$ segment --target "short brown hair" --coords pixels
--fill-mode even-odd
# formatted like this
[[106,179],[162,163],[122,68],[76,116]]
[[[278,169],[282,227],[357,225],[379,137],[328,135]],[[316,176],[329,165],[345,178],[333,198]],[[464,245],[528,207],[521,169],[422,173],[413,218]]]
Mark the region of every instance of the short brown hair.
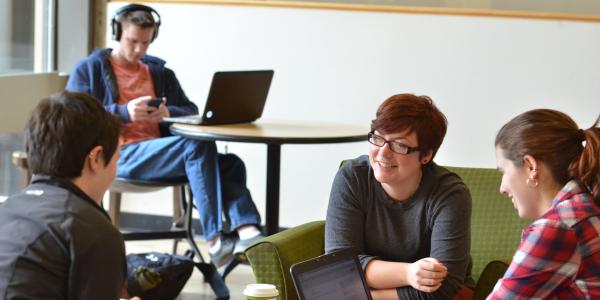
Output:
[[149,11],[141,10],[132,10],[134,11],[127,12],[121,16],[118,20],[124,28],[126,24],[132,24],[138,26],[142,28],[149,28],[153,27],[156,31],[156,22],[152,15]]
[[569,180],[574,178],[579,180],[589,188],[595,201],[600,206],[600,127],[600,115],[594,125],[586,130],[581,130],[569,116],[559,111],[548,109],[534,109],[521,114],[512,119],[500,129],[495,140],[495,146],[501,148],[506,159],[510,160],[515,166],[523,166],[523,156],[530,155],[548,166],[554,180],[561,185],[566,184]]
[[417,138],[419,145],[420,155],[424,156],[428,151],[432,150],[432,160],[442,143],[447,130],[447,120],[443,113],[438,109],[430,98],[426,96],[418,96],[411,94],[398,94],[390,97],[381,104],[376,113],[376,117],[371,123],[371,131],[377,130],[384,133],[401,132],[408,130],[408,133],[416,132]]
[[28,156],[28,163],[33,174],[40,174],[64,178],[75,178],[80,176],[86,156],[95,146],[102,146],[105,164],[109,163],[118,146],[118,140],[122,124],[119,118],[107,112],[97,99],[85,93],[74,93],[63,91],[40,101],[33,111],[27,125],[25,132],[25,146]]

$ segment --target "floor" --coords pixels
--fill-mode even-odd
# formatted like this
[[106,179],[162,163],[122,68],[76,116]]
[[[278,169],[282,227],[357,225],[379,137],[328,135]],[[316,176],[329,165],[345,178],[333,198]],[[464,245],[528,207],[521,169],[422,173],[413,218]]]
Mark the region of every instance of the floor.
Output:
[[[247,265],[239,265],[226,277],[226,283],[230,290],[230,300],[244,300],[243,291],[247,283],[255,283],[251,268]],[[177,300],[202,300],[215,299],[214,294],[207,283],[204,282],[202,274],[196,269],[184,288]],[[139,253],[156,251],[157,252],[170,253],[172,249],[172,240],[157,240],[155,241],[132,241],[126,242],[126,249],[127,253]],[[199,241],[198,243],[204,258],[209,258],[204,241]],[[178,253],[184,253],[188,248],[184,241],[179,247]]]

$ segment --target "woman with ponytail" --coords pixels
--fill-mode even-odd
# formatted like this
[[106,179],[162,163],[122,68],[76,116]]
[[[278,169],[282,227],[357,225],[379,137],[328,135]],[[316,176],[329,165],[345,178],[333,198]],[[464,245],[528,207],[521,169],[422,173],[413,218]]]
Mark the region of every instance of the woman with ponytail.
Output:
[[497,166],[502,175],[500,191],[511,199],[520,217],[536,220],[522,232],[522,240],[510,266],[487,299],[528,299],[532,298],[585,299],[600,299],[600,115],[591,129],[580,129],[570,117],[558,111],[546,109],[538,109],[526,112],[516,117],[502,127],[495,140]]

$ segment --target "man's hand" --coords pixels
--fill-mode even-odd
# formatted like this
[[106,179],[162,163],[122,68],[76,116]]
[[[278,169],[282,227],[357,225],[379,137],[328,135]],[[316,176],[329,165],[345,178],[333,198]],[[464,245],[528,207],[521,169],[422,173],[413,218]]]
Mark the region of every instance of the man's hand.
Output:
[[428,257],[417,261],[409,265],[406,271],[406,277],[410,285],[414,288],[421,291],[430,293],[436,291],[441,285],[447,274],[447,268],[435,258]]
[[157,122],[155,123],[162,122],[163,117],[169,117],[170,115],[169,111],[165,104],[166,104],[166,98],[162,97],[162,103],[160,104],[158,108],[150,107],[149,106],[148,115],[148,121],[153,122]]
[[168,110],[165,105],[167,99],[163,98],[163,101],[158,108],[153,107],[146,104],[153,98],[150,96],[142,96],[132,100],[127,103],[127,108],[131,122],[142,121],[161,122],[163,117],[167,117],[170,115]]

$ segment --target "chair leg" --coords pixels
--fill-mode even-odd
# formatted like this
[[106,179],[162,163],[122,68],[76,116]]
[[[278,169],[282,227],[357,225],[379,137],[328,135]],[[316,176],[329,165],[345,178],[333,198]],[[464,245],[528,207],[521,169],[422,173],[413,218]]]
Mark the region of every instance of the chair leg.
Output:
[[198,258],[201,262],[201,263],[205,263],[205,261],[196,243],[195,243],[192,226],[193,198],[192,191],[191,193],[191,188],[187,187],[188,192],[186,198],[186,191],[185,193],[186,188],[184,187],[182,190],[182,206],[185,207],[184,214],[184,228],[186,232],[188,243],[191,248],[195,253]]
[[108,213],[111,219],[114,226],[118,228],[119,227],[120,219],[121,192],[111,191],[109,191],[109,208]]
[[[184,218],[185,210],[184,206],[185,198],[185,193],[186,191],[185,186],[173,187],[173,222],[172,227],[173,229],[180,228],[184,227]],[[176,254],[178,246],[180,239],[173,239],[172,254]]]
[[190,247],[200,262],[196,262],[195,266],[200,270],[204,277],[204,281],[208,283],[215,294],[217,300],[230,299],[229,290],[225,283],[225,277],[221,275],[214,265],[205,261],[194,239],[192,227],[192,214],[194,206],[193,203],[193,196],[190,186],[182,187],[181,205],[184,209],[184,227],[187,233],[187,240]]
[[240,261],[236,259],[233,259],[233,260],[219,270],[223,279],[225,279],[227,276],[236,266],[240,264]]
[[180,203],[181,199],[183,193],[185,193],[185,187],[173,187],[173,204],[172,202],[173,208],[173,224],[175,225],[179,223],[182,213],[182,208]]
[[204,276],[206,282],[208,282],[211,288],[215,294],[217,300],[229,299],[230,295],[229,294],[229,290],[224,281],[224,279],[219,273],[215,267],[212,263],[206,263],[203,262],[199,263],[195,263],[195,265],[201,272]]
[[[205,261],[194,239],[192,227],[192,214],[194,206],[193,203],[193,195],[190,187],[187,185],[181,187],[179,200],[180,205],[179,206],[182,210],[183,228],[185,229],[187,237],[186,239],[191,250],[200,262],[195,262],[195,266],[200,270],[204,277],[204,281],[208,283],[215,294],[217,300],[228,299],[230,298],[229,294],[229,290],[225,283],[225,278],[222,276],[214,265]],[[176,246],[174,243],[174,251]]]
[[31,178],[31,173],[29,169],[27,157],[26,153],[22,151],[14,151],[12,154],[12,163],[19,168],[20,172],[20,179],[21,187],[24,188],[29,185]]

